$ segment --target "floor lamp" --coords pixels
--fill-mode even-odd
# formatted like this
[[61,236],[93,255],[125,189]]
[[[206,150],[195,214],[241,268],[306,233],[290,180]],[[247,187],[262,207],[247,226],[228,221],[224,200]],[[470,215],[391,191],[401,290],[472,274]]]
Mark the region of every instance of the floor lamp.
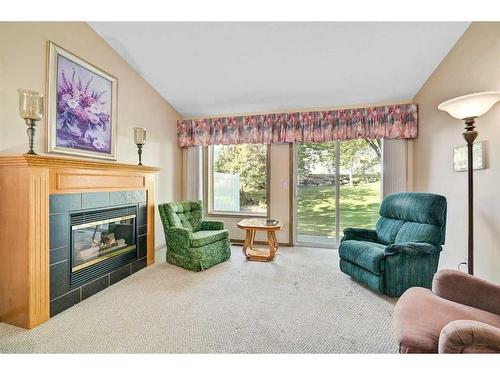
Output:
[[473,222],[473,144],[479,132],[475,131],[475,119],[488,112],[494,104],[500,100],[500,92],[482,92],[467,95],[451,99],[440,104],[437,109],[448,112],[452,116],[465,122],[465,132],[463,132],[463,136],[467,143],[468,171],[468,258],[467,262],[468,268],[468,273],[474,275],[474,235],[473,231],[474,227]]

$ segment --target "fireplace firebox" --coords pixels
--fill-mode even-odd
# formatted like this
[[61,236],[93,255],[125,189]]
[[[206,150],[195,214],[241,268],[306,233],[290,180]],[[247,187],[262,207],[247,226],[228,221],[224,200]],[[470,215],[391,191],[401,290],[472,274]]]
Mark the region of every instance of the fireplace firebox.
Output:
[[118,217],[82,224],[72,226],[72,273],[121,254],[136,251],[135,238],[135,228],[136,214]]
[[82,284],[89,280],[119,267],[137,258],[137,205],[127,207],[111,208],[104,210],[85,212],[70,213],[71,276],[69,286],[74,287]]

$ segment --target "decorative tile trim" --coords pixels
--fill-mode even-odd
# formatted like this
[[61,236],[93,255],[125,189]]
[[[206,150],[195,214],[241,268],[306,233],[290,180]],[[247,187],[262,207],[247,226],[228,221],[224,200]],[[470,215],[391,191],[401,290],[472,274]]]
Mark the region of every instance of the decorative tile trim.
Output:
[[82,193],[82,208],[83,210],[87,209],[91,209],[105,207],[109,207],[109,192],[97,192],[95,193]]
[[66,212],[75,211],[81,210],[81,193],[74,194],[54,194],[50,195],[49,200],[49,210],[50,214]]
[[144,191],[139,190],[135,191],[110,192],[109,201],[109,205],[111,206],[124,204],[139,203],[146,202],[146,192]]

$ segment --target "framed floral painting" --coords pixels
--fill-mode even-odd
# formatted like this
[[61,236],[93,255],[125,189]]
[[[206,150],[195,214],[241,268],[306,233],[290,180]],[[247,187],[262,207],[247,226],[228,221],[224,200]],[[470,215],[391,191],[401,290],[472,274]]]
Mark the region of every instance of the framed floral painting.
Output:
[[116,160],[117,110],[117,79],[109,74],[65,50],[50,41],[48,47],[48,99],[47,103],[48,135],[48,151],[73,155],[102,158]]

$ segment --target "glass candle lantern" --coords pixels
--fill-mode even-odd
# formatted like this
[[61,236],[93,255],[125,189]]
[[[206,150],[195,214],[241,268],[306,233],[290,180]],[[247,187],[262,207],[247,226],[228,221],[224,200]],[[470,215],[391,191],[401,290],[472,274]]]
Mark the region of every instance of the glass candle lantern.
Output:
[[20,116],[24,119],[28,127],[26,131],[29,139],[29,149],[27,153],[31,155],[36,155],[33,148],[34,146],[35,129],[37,122],[41,120],[43,116],[43,106],[44,108],[43,96],[38,92],[30,90],[22,89],[18,89],[19,97],[19,112]]
[[146,142],[146,129],[144,128],[137,127],[135,128],[134,129],[134,139],[138,149],[138,153],[139,161],[138,165],[142,165],[142,148],[143,146]]
[[23,119],[28,120],[40,121],[43,116],[43,95],[42,95],[35,91],[22,89],[19,89],[19,114]]
[[138,145],[144,145],[146,142],[146,129],[144,128],[137,127],[135,128],[134,129],[134,135],[135,143]]

